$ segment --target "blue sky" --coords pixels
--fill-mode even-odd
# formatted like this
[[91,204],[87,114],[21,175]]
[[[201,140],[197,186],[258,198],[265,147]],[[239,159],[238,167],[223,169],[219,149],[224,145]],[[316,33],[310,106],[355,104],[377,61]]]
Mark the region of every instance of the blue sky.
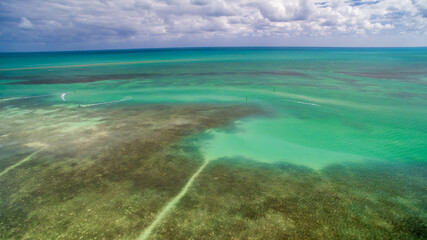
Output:
[[427,46],[427,0],[341,0],[329,1],[319,0],[148,0],[0,0],[0,51],[41,51],[132,48],[175,47],[232,46],[348,46],[366,47],[391,46]]

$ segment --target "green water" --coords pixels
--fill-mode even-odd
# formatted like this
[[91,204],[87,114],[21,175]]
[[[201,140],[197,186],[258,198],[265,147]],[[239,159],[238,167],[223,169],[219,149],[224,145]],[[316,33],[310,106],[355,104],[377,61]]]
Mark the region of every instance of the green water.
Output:
[[[412,200],[417,206],[413,214],[425,221],[424,207],[427,146],[427,48],[379,49],[319,48],[202,48],[198,49],[178,49],[37,53],[0,53],[0,109],[0,115],[4,122],[0,134],[0,171],[5,170],[33,152],[43,149],[51,154],[62,154],[63,148],[84,149],[79,156],[64,155],[64,159],[93,159],[104,150],[87,150],[84,145],[91,141],[98,147],[105,134],[112,138],[104,141],[120,145],[142,137],[156,141],[161,138],[154,132],[171,128],[168,124],[175,124],[173,130],[185,132],[184,136],[175,140],[173,144],[192,144],[188,154],[195,151],[200,155],[193,165],[205,161],[221,164],[257,166],[261,164],[287,164],[310,171],[325,174],[338,166],[362,166],[375,175],[392,166],[418,169],[419,192],[413,192]],[[122,127],[124,120],[141,113],[140,122],[155,115],[147,124],[155,130],[143,134],[144,126],[132,128],[132,124]],[[218,113],[207,115],[217,107],[251,108],[246,114]],[[197,106],[198,110],[181,110],[185,113],[162,113],[164,106],[172,108],[186,108]],[[191,121],[204,121],[202,126],[190,131]],[[16,168],[29,170],[31,160]],[[157,142],[154,146],[161,146],[159,153],[168,144]],[[208,121],[221,121],[228,118],[226,123],[212,124]],[[128,116],[134,108],[144,109]],[[140,131],[141,137],[127,137]],[[194,171],[192,167],[188,172],[187,180]],[[361,177],[360,184],[370,181]],[[65,102],[59,97],[66,92]],[[71,141],[66,145],[60,145],[62,141]],[[38,163],[43,160],[41,151]],[[137,229],[130,236],[137,236]],[[161,199],[167,201],[172,195]],[[154,119],[164,119],[164,123]],[[12,178],[5,174],[2,178]],[[159,206],[152,212],[158,212]]]
[[2,54],[2,68],[55,66],[112,62],[122,62],[184,59],[190,62],[171,62],[70,68],[3,71],[1,90],[1,97],[6,98],[67,92],[66,102],[61,102],[58,96],[35,98],[35,101],[69,107],[75,107],[79,104],[87,104],[119,100],[129,95],[133,98],[128,104],[157,103],[175,104],[216,103],[256,104],[270,111],[274,116],[241,119],[233,132],[211,131],[212,138],[206,145],[204,150],[208,158],[239,156],[262,161],[286,161],[318,169],[329,164],[350,161],[386,160],[391,161],[424,161],[427,154],[427,130],[425,122],[427,118],[426,95],[426,49],[205,49],[138,51],[18,54]]

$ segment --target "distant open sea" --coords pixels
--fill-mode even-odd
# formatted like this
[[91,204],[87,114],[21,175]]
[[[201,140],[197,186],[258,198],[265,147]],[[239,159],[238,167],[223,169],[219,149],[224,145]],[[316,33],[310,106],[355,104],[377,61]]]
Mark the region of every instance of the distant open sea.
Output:
[[0,53],[0,239],[349,239],[427,239],[427,48],[243,48],[189,48],[27,53]]

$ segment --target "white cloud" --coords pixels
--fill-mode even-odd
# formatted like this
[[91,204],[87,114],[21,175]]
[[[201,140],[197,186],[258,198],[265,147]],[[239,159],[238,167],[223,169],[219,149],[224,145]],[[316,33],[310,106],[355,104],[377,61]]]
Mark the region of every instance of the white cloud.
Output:
[[267,0],[265,1],[254,2],[254,6],[258,7],[262,15],[267,19],[273,22],[285,22],[302,20],[306,20],[310,15],[311,8],[308,5],[308,1],[306,0],[288,1],[284,0],[280,1],[274,0]]
[[[191,39],[196,42],[208,38],[223,38],[234,39],[255,37],[272,38],[285,38],[292,36],[318,37],[323,36],[335,37],[346,36],[396,36],[404,34],[416,34],[424,36],[427,29],[427,0],[362,0],[358,1],[336,0],[329,2],[322,0],[185,0],[89,0],[82,1],[66,0],[51,0],[47,1],[29,0],[18,1],[14,0],[3,0],[1,4],[3,18],[16,19],[17,16],[25,16],[15,25],[0,22],[3,34],[0,40],[5,41],[81,41],[120,41],[157,40],[174,42],[183,39]],[[16,26],[27,31],[16,32]]]
[[25,29],[29,29],[33,28],[33,24],[25,17],[23,17],[22,16],[21,21],[18,26],[20,28]]

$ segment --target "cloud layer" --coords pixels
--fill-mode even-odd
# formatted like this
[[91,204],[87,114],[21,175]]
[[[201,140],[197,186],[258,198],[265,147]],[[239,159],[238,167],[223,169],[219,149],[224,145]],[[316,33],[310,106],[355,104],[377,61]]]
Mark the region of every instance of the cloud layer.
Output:
[[43,0],[1,0],[0,5],[0,36],[1,50],[21,48],[31,48],[48,50],[52,49],[117,47],[198,46],[231,45],[303,45],[319,46],[350,45],[386,45],[427,45],[427,0],[337,0],[333,1],[313,0],[159,0]]

